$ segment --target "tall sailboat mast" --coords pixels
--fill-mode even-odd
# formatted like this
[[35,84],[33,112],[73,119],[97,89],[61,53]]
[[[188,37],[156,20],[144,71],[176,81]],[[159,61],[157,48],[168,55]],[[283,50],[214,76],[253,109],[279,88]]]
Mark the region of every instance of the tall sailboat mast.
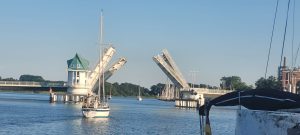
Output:
[[[101,10],[100,23],[100,46],[99,57],[100,61],[99,64],[101,63],[102,53],[104,52],[102,52],[103,36],[103,23],[102,25],[103,17],[103,10]],[[103,67],[103,60],[100,68],[100,64],[99,67],[99,79],[98,77],[99,81],[98,96],[100,102],[101,97],[100,99],[101,95],[101,76],[100,72],[101,74],[101,70]],[[104,90],[104,86],[102,86],[103,88]]]
[[[100,24],[100,39],[99,57],[100,57],[99,64],[99,76],[97,77],[99,81],[99,86],[97,95],[96,95],[97,98],[94,96],[89,96],[84,100],[87,101],[87,105],[83,104],[82,109],[82,113],[84,117],[92,118],[103,117],[108,117],[109,115],[110,109],[107,102],[105,98],[105,86],[104,81],[105,83],[104,76],[104,67],[105,69],[104,63],[106,63],[109,61],[108,58],[105,58],[103,43],[103,12],[101,9]],[[102,88],[103,91],[102,96],[103,97],[101,100],[101,83],[103,83]]]
[[[101,39],[102,49],[102,54],[104,58],[104,51],[103,36],[103,10],[101,10],[101,37],[102,41]],[[103,92],[102,97],[103,95],[103,101],[105,101],[105,85],[104,72],[104,68],[102,65],[103,70],[102,68],[102,82]],[[102,64],[104,62],[103,60]]]

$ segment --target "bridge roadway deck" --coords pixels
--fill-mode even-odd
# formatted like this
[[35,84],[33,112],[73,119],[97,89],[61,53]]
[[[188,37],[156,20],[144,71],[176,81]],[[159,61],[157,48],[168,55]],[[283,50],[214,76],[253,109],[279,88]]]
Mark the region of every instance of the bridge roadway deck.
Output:
[[0,90],[24,91],[49,91],[50,88],[54,91],[66,92],[67,91],[67,87],[65,83],[51,82],[39,82],[21,81],[0,81]]
[[66,85],[66,83],[56,82],[41,82],[25,81],[0,81],[0,86],[13,86],[28,87],[65,87]]
[[233,92],[233,90],[229,90],[215,89],[199,88],[191,88],[193,89],[199,94],[203,94],[204,98],[214,98],[228,93]]

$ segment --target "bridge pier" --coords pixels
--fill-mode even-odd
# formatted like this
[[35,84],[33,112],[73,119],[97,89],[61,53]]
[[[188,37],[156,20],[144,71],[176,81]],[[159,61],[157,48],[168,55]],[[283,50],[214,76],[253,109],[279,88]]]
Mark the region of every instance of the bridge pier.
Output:
[[199,100],[191,99],[175,99],[175,107],[190,108],[196,108],[204,104],[204,99],[197,99]]
[[53,103],[57,101],[57,95],[54,94],[56,93],[50,93],[50,103]]
[[49,99],[50,103],[60,102],[67,103],[79,103],[83,102],[83,98],[86,96],[82,95],[72,94],[62,93],[64,94],[54,93],[53,92],[48,95],[50,96]]

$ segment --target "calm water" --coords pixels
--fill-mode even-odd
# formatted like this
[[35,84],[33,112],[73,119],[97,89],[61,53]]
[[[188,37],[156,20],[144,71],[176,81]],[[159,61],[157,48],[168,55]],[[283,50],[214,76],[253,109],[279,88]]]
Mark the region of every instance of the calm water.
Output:
[[[138,135],[142,134],[161,135],[184,135],[199,134],[199,117],[194,109],[181,109],[175,108],[173,102],[165,102],[154,99],[144,99],[141,103],[134,98],[113,97],[110,101],[111,111],[109,118],[86,119],[81,116],[81,104],[66,104],[60,103],[52,104],[48,103],[48,95],[38,94],[27,94],[5,93],[0,93],[0,134],[7,135],[22,134],[26,135],[37,134],[81,134],[120,135]],[[222,108],[213,108],[210,118],[211,118],[211,125],[213,129],[213,134],[220,135],[234,135],[236,111],[234,109]]]

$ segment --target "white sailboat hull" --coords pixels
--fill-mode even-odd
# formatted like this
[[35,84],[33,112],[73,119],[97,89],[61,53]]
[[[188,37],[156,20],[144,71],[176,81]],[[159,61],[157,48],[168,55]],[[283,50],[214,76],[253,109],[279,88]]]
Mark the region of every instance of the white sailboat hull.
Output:
[[142,101],[142,97],[138,96],[140,97],[137,97],[137,100]]
[[299,128],[296,126],[299,124],[300,120],[300,114],[298,113],[287,112],[275,111],[264,111],[254,110],[242,109],[237,111],[237,119],[235,135],[288,135],[299,135]]
[[84,117],[89,118],[104,118],[109,116],[110,108],[82,108],[82,113]]

